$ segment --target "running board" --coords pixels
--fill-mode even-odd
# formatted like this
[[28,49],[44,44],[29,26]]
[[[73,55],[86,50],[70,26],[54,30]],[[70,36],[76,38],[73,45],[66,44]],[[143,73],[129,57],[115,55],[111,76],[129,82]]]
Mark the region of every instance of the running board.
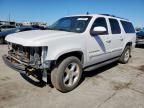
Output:
[[87,67],[83,70],[86,71],[90,71],[98,68],[106,65],[114,62],[119,60],[119,57],[112,59],[111,60],[100,63],[96,64],[92,66]]

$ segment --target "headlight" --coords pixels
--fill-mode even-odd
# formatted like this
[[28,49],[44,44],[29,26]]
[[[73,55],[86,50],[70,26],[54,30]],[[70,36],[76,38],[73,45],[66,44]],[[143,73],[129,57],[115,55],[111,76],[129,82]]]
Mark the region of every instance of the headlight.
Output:
[[42,57],[41,55],[42,59],[41,58],[42,62],[43,63],[46,59],[48,51],[48,47],[42,47]]

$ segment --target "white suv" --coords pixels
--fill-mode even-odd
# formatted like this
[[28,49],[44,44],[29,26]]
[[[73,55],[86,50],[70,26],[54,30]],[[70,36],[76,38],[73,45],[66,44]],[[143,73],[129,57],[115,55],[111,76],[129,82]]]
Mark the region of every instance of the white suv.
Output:
[[63,92],[67,92],[73,90],[79,83],[82,75],[82,71],[95,69],[115,61],[119,61],[122,63],[127,63],[131,55],[131,50],[135,45],[136,36],[134,28],[131,22],[125,19],[110,15],[104,14],[98,15],[100,14],[90,15],[83,15],[69,16],[62,18],[55,23],[53,25],[49,26],[47,30],[42,30],[28,31],[14,34],[7,36],[5,40],[9,43],[9,48],[8,55],[3,56],[5,63],[19,71],[24,71],[29,74],[36,70],[40,73],[42,73],[42,78],[45,82],[47,79],[47,75],[50,74],[51,76],[51,81],[55,88]]

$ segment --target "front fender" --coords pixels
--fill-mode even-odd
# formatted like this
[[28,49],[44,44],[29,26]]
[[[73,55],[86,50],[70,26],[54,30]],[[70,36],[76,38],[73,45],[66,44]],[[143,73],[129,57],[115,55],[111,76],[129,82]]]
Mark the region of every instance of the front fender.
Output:
[[76,51],[80,51],[80,52],[84,53],[84,50],[83,50],[79,48],[75,48],[69,49],[60,48],[57,50],[53,50],[53,52],[49,52],[51,51],[47,52],[49,53],[47,57],[47,60],[56,60],[61,56],[64,54]]

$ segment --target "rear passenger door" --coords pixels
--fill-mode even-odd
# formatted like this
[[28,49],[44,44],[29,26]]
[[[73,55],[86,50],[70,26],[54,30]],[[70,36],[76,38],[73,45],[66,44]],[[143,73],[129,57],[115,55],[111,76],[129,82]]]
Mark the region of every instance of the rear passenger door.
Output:
[[123,50],[124,38],[123,34],[122,36],[122,31],[118,20],[117,19],[109,18],[110,29],[111,33],[110,32],[111,42],[111,57],[115,57],[120,56]]

